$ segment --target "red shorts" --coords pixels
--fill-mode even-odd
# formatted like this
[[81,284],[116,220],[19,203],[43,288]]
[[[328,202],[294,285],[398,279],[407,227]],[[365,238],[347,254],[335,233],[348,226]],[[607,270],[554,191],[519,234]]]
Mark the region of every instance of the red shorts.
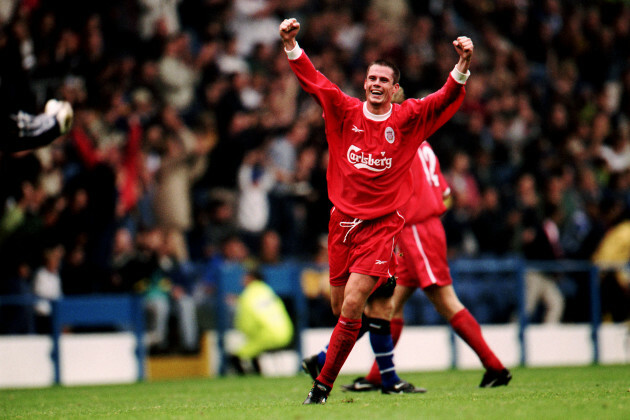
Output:
[[398,278],[397,284],[404,286],[425,288],[432,285],[444,286],[452,284],[452,280],[446,257],[447,253],[446,236],[441,220],[437,217],[432,217],[421,223],[413,225],[406,225],[400,235],[398,245],[402,255],[398,260],[397,274]]
[[356,273],[379,277],[390,277],[395,266],[393,260],[394,251],[396,240],[404,225],[404,219],[397,211],[376,219],[362,221],[348,216],[337,209],[333,208],[330,215],[329,228],[328,247],[330,274],[330,285],[335,286],[341,286],[346,284],[350,273]]

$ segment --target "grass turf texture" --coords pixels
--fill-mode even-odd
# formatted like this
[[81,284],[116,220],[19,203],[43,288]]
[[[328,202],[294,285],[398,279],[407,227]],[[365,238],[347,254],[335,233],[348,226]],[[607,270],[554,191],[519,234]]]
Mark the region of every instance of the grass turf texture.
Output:
[[509,386],[491,389],[478,389],[482,371],[457,371],[405,373],[401,377],[415,384],[430,389],[427,394],[399,395],[383,395],[378,392],[354,393],[342,392],[340,385],[350,382],[354,377],[340,376],[325,406],[301,406],[310,388],[311,380],[306,375],[284,378],[236,377],[155,382],[110,386],[55,387],[39,389],[0,390],[0,418],[60,418],[64,419],[113,417],[147,419],[169,418],[252,419],[303,419],[312,418],[337,419],[478,419],[630,419],[630,365],[613,366],[564,367],[552,368],[517,368],[512,370],[514,378]]

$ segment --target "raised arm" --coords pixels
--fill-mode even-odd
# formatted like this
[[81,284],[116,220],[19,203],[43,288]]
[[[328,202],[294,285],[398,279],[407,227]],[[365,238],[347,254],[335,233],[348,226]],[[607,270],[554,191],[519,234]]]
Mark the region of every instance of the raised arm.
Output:
[[460,57],[456,67],[458,71],[464,74],[468,72],[474,49],[474,45],[471,39],[465,36],[461,36],[453,41],[453,45]]
[[300,29],[300,24],[294,17],[289,19],[285,19],[279,26],[279,33],[286,51],[290,51],[294,49],[296,45],[296,41],[295,39]]
[[423,134],[422,138],[426,139],[430,136],[453,116],[460,106],[465,96],[465,91],[464,86],[470,74],[469,68],[473,53],[474,47],[472,40],[466,36],[461,36],[453,41],[453,45],[459,56],[459,60],[443,87],[437,91],[421,99],[413,99],[406,101],[407,109],[413,114],[417,116],[412,119],[418,125],[422,126]]
[[316,69],[310,60],[299,46],[296,40],[300,27],[299,23],[294,17],[283,21],[279,26],[279,33],[292,70],[298,79],[302,88],[313,97],[323,107],[325,115],[334,115],[340,112],[340,105],[346,101],[358,101],[358,99],[352,98],[342,92],[339,88]]

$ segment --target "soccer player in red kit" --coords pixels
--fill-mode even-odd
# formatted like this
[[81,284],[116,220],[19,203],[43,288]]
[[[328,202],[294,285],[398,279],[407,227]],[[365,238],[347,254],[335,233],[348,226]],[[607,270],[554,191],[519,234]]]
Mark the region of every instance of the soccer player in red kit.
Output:
[[420,143],[429,136],[447,120],[443,114],[450,106],[459,106],[465,94],[464,85],[467,79],[474,46],[468,37],[459,37],[453,44],[459,56],[459,60],[442,89],[422,99],[409,99],[400,104],[391,104],[391,98],[399,88],[399,71],[394,65],[385,61],[377,61],[368,67],[364,86],[366,98],[365,102],[347,95],[315,69],[303,50],[297,45],[296,38],[300,25],[296,19],[286,19],[279,25],[279,32],[292,69],[304,90],[322,106],[330,157],[327,175],[329,196],[334,206],[331,212],[328,239],[332,311],[340,317],[332,333],[325,364],[303,404],[321,404],[325,403],[341,368],[354,345],[361,326],[361,318],[368,297],[377,284],[379,278],[389,278],[397,236],[404,226],[404,220],[398,210],[411,196],[413,185],[410,167]]
[[[414,192],[408,203],[400,210],[406,220],[406,224],[398,239],[398,247],[403,256],[398,259],[397,282],[393,298],[393,316],[391,322],[391,332],[394,345],[399,340],[403,325],[403,309],[406,302],[419,286],[421,287],[440,315],[446,319],[457,334],[475,351],[486,370],[479,387],[494,387],[508,384],[511,379],[511,374],[490,349],[482,335],[480,326],[472,315],[459,300],[454,290],[447,260],[447,248],[445,232],[440,217],[447,209],[444,201],[450,194],[450,190],[442,174],[439,162],[429,143],[425,141],[418,149],[416,158],[411,169],[415,179]],[[356,379],[352,384],[343,386],[345,390],[354,391],[379,390],[381,380],[378,366],[374,363],[368,377]]]

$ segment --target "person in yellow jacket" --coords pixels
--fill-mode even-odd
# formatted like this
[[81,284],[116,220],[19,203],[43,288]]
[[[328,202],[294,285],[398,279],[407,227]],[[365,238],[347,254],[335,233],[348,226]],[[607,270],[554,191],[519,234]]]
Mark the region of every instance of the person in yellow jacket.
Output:
[[[601,270],[602,313],[604,321],[622,322],[630,319],[630,218],[626,215],[620,215],[606,232],[593,255],[592,260]],[[617,212],[622,211],[620,206]]]
[[272,288],[263,281],[261,275],[254,270],[245,274],[243,278],[244,289],[238,299],[235,314],[235,327],[245,335],[245,343],[233,354],[232,361],[239,373],[245,373],[244,365],[250,360],[256,373],[260,373],[258,358],[263,352],[279,349],[287,346],[292,341],[294,329],[291,319],[281,298],[274,292]]

